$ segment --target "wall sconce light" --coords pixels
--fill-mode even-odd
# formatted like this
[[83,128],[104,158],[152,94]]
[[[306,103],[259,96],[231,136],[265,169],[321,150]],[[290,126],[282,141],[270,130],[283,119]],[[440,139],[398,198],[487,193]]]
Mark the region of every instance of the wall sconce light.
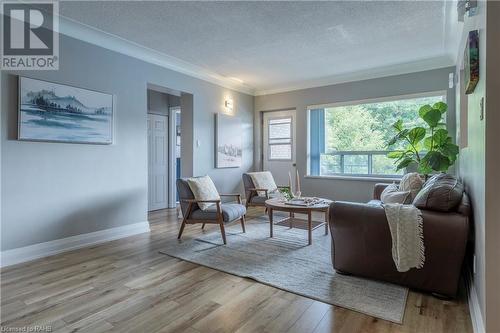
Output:
[[224,105],[225,107],[225,113],[232,114],[233,114],[233,110],[234,106],[233,100],[230,98],[226,98]]

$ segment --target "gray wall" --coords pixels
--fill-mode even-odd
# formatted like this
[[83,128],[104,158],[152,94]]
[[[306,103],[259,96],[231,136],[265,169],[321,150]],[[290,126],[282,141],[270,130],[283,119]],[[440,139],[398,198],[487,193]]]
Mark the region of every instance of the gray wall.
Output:
[[180,106],[181,101],[179,96],[172,95],[168,93],[163,92],[154,90],[154,88],[149,88],[147,91],[148,112],[157,114],[166,115],[168,116],[169,112],[169,108],[172,107]]
[[[474,282],[481,309],[481,314],[484,318],[485,312],[485,252],[484,248],[485,240],[485,121],[481,121],[479,117],[480,113],[480,101],[485,95],[485,80],[486,70],[485,66],[480,66],[480,79],[473,94],[468,95],[467,107],[468,111],[468,122],[467,126],[468,146],[460,150],[458,173],[465,185],[466,189],[470,196],[474,215],[474,223],[476,266],[476,273],[473,277]],[[469,31],[475,29],[480,29],[480,50],[484,50],[486,45],[485,24],[485,13],[486,7],[484,2],[479,2],[479,12],[477,16],[470,18],[466,17],[460,49],[465,49],[465,39]],[[480,65],[485,64],[486,56],[485,52],[480,52]],[[461,64],[463,60],[463,54],[459,50],[458,60],[458,64]],[[459,113],[460,107],[457,107],[457,116]],[[457,96],[460,94],[457,89]]]
[[[441,69],[347,83],[261,96],[255,97],[255,136],[254,163],[255,169],[261,169],[261,135],[260,126],[261,112],[265,111],[295,108],[297,115],[297,155],[297,166],[302,176],[306,173],[307,165],[307,106],[332,103],[411,94],[447,90],[447,98],[450,109],[447,120],[451,127],[450,131],[454,132],[455,117],[454,111],[455,98],[453,89],[448,89],[448,75],[455,71],[454,67]],[[301,180],[303,193],[307,195],[321,196],[337,200],[366,201],[371,198],[375,180],[353,180],[305,178]]]
[[[185,175],[199,175],[210,174],[221,192],[232,192],[239,189],[241,181],[241,173],[252,168],[253,158],[253,96],[243,94],[86,43],[61,35],[60,48],[60,71],[45,71],[1,72],[1,111],[2,115],[1,132],[1,244],[1,251],[80,234],[146,221],[147,215],[147,139],[146,123],[148,83],[186,92],[188,103],[183,111],[183,124],[192,128],[183,128],[183,171]],[[103,145],[22,142],[17,140],[17,74],[115,94],[114,145]],[[242,118],[244,150],[242,168],[214,170],[214,113],[222,111],[225,96],[231,96],[235,103],[235,116]],[[200,148],[193,145],[197,139],[201,142]]]
[[[498,171],[500,167],[500,154],[498,148],[500,140],[500,72],[500,27],[497,20],[500,14],[500,3],[494,2],[478,1],[478,14],[473,17],[465,17],[460,50],[465,49],[465,40],[470,30],[479,30],[480,42],[480,78],[474,92],[466,99],[468,113],[467,122],[468,146],[461,149],[458,172],[464,182],[471,197],[473,212],[474,232],[475,236],[474,253],[476,257],[476,269],[473,275],[473,286],[478,298],[480,309],[480,315],[487,332],[500,332],[500,317],[498,313],[500,306],[500,292],[498,292],[498,284],[500,280],[500,267],[499,263],[500,251],[500,207],[498,197],[498,190],[500,186],[500,177]],[[480,120],[480,101],[485,97],[485,118]],[[458,56],[458,64],[462,64],[463,52],[459,51]],[[458,92],[456,100],[460,101]]]
[[169,105],[168,94],[149,89],[147,91],[147,106],[148,104],[147,111],[150,113],[158,114],[166,116],[170,115],[169,114]]
[[500,14],[500,3],[495,1],[487,1],[487,55],[486,64],[487,68],[486,85],[486,93],[487,97],[486,108],[486,175],[487,179],[486,192],[486,219],[487,217],[485,250],[486,256],[486,290],[488,290],[486,300],[486,332],[500,332],[500,318],[499,314],[500,304],[500,295],[498,291],[500,279],[500,208],[498,196],[498,190],[500,186],[500,154],[498,146],[500,139],[500,61],[500,25],[498,21]]
[[181,106],[181,101],[179,96],[175,96],[175,95],[168,94],[168,101],[169,107]]

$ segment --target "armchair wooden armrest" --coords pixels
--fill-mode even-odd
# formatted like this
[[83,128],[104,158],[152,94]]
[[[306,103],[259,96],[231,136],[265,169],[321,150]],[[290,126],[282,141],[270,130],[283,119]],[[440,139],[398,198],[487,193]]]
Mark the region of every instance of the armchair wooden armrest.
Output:
[[187,210],[186,217],[184,218],[189,219],[193,209],[193,205],[199,203],[214,203],[216,206],[218,219],[221,218],[221,200],[206,200],[186,199],[181,199],[182,203],[183,202],[189,203]]
[[268,198],[269,198],[268,192],[270,191],[267,189],[251,188],[249,189],[248,189],[251,193],[255,193],[258,197],[259,193],[259,192],[263,192],[265,193],[265,197]]
[[258,188],[250,188],[247,190],[252,191],[263,191],[267,192],[269,191],[268,189]]
[[219,203],[222,201],[220,200],[205,200],[187,199],[182,199],[181,201],[189,203]]
[[238,203],[240,204],[242,203],[241,200],[241,194],[237,193],[234,193],[230,194],[219,194],[220,197],[236,197]]

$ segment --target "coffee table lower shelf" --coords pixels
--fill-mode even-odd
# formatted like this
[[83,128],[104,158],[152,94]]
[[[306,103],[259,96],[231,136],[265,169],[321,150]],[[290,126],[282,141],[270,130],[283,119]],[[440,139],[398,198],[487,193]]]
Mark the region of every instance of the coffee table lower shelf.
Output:
[[[274,225],[287,226],[290,228],[295,228],[304,230],[308,230],[308,223],[307,219],[298,218],[294,217],[287,217],[275,222]],[[314,230],[318,228],[326,225],[326,222],[322,221],[318,221],[312,220],[312,230]],[[325,234],[328,234],[328,230],[326,227]]]

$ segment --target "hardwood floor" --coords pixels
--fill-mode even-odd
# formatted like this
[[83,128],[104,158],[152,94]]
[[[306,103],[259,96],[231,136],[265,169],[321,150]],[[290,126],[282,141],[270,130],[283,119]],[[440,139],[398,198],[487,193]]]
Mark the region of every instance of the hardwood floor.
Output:
[[[444,301],[425,294],[410,292],[403,325],[395,324],[345,309],[329,305],[238,277],[166,256],[158,253],[165,242],[175,239],[179,228],[175,210],[164,210],[150,214],[151,233],[134,236],[6,268],[1,270],[1,326],[5,327],[50,326],[52,332],[193,332],[385,332],[472,332],[465,296],[456,301]],[[187,226],[183,238],[192,237],[201,232],[200,226]],[[252,215],[264,213],[258,208],[253,208],[249,213],[249,224]]]

